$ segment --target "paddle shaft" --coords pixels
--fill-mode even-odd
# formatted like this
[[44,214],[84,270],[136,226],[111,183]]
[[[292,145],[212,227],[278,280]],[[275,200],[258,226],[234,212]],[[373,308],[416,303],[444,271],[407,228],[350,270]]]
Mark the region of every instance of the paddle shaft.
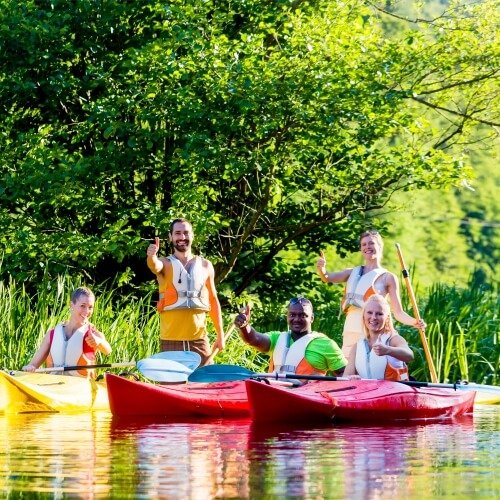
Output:
[[[302,375],[287,373],[267,373],[259,374],[255,373],[253,377],[262,377],[276,379],[276,380],[283,379],[300,379],[309,380],[332,381],[352,381],[361,380],[366,381],[374,379],[352,379],[348,377],[341,377],[322,375]],[[457,383],[453,384],[435,383],[412,381],[393,381],[395,382],[414,387],[423,387],[446,388],[451,388],[455,389],[459,388],[468,388],[468,384],[461,384]],[[472,386],[470,390],[475,390]]]
[[[399,244],[396,244],[397,251],[402,271],[402,273],[415,316],[419,322],[421,319],[415,296],[404,260],[401,249]],[[438,379],[436,371],[429,348],[424,329],[419,328],[419,332],[425,355],[429,368],[431,379],[433,383],[437,383]]]
[[[216,347],[213,347],[210,356],[207,360],[205,364],[206,365],[211,364],[216,355],[219,353],[220,349]],[[224,336],[224,342],[228,342],[227,341],[234,330],[236,325],[232,324],[228,329],[225,335]]]
[[137,366],[135,362],[124,362],[120,363],[99,364],[91,365],[81,365],[73,366],[55,367],[39,368],[34,371],[41,373],[48,372],[73,371],[86,369],[107,368],[112,368],[133,367]]

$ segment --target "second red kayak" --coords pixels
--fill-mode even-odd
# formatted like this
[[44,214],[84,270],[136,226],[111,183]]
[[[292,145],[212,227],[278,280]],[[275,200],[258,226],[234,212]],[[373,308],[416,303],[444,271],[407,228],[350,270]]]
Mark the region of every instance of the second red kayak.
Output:
[[131,416],[160,416],[166,418],[198,418],[202,417],[215,418],[236,418],[249,416],[249,408],[244,381],[212,383],[200,383],[171,385],[167,386],[135,381],[110,374],[106,374],[106,382],[110,408],[113,415],[122,417]]
[[252,419],[256,421],[274,422],[351,421],[367,423],[456,417],[473,411],[475,391],[456,391],[452,389],[426,388],[418,388],[391,381],[365,380],[313,382],[292,390],[253,380],[245,381]]

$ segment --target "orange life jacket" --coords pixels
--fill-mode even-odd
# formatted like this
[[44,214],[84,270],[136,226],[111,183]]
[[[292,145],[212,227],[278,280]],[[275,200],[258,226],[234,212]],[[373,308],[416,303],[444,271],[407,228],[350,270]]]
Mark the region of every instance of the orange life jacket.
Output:
[[346,312],[351,305],[361,308],[368,299],[371,296],[377,293],[374,287],[375,282],[379,276],[380,276],[388,271],[383,268],[378,268],[363,274],[363,265],[353,268],[346,284],[341,304],[342,311]]
[[202,264],[202,259],[196,256],[192,266],[188,271],[176,257],[172,255],[166,258],[171,262],[171,267],[168,271],[167,275],[166,284],[160,291],[157,306],[159,312],[177,309],[198,309],[202,311],[209,311],[210,307],[208,290],[206,286],[206,282],[208,278],[208,272]]
[[315,368],[305,359],[305,352],[309,343],[316,338],[325,336],[324,334],[313,332],[305,335],[290,345],[291,337],[291,332],[283,332],[279,337],[271,357],[269,367],[269,372],[282,372],[293,373],[303,375],[313,375],[318,374],[323,376],[327,372]]
[[[398,381],[409,380],[409,374],[407,365],[403,362],[387,355],[381,356],[376,355],[369,347],[367,338],[358,341],[356,345],[356,359],[355,363],[356,371],[362,378],[376,379],[381,380],[393,380]],[[389,333],[381,335],[381,342],[387,345],[393,335]]]
[[[62,323],[59,323],[56,327],[50,330],[50,348],[46,363],[47,367],[83,366],[91,364],[95,364],[95,350],[84,341],[89,334],[92,328],[92,324],[86,324],[76,330],[70,338],[66,339]],[[82,369],[74,372],[70,371],[62,372],[67,375],[95,378],[95,370],[90,370]]]

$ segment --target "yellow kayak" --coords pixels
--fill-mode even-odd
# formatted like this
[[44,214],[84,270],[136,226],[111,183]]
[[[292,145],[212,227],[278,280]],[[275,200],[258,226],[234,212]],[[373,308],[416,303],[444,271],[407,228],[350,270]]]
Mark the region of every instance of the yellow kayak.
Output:
[[480,405],[493,405],[500,404],[500,386],[482,384],[465,382],[461,382],[456,384],[456,386],[449,385],[453,387],[457,390],[466,391],[476,391],[475,404]]
[[109,406],[106,388],[103,383],[81,377],[57,375],[42,373],[33,373],[18,371],[0,371],[0,413],[60,412],[71,412],[95,410],[109,410]]
[[476,390],[475,404],[486,405],[491,405],[500,404],[500,391],[489,390],[487,389],[483,389],[481,390]]

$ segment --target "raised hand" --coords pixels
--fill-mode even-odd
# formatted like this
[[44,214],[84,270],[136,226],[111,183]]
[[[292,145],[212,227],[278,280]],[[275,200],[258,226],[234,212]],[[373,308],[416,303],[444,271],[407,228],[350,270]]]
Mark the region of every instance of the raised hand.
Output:
[[326,274],[326,259],[323,251],[320,251],[320,257],[317,261],[316,265],[318,272],[319,272],[324,275]]
[[381,335],[378,335],[377,338],[376,342],[372,345],[372,350],[377,356],[381,356],[386,355],[390,353],[390,348],[382,343],[381,339]]
[[147,255],[148,257],[152,256],[156,256],[159,250],[160,246],[160,241],[159,237],[155,237],[155,243],[149,245],[147,251]]
[[239,313],[234,320],[234,323],[236,327],[241,328],[247,325],[249,322],[251,314],[251,309],[249,305],[247,304],[245,308],[241,308]]
[[91,330],[88,335],[85,337],[85,341],[88,345],[94,349],[96,349],[101,343],[101,338],[93,333]]

